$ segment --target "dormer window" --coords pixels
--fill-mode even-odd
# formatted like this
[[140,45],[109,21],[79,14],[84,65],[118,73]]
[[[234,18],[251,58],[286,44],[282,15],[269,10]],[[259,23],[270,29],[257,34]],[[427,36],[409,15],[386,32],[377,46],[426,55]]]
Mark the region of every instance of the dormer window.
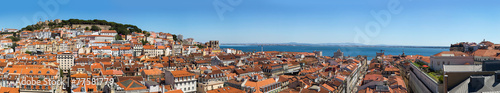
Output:
[[12,73],[17,73],[17,70],[16,70]]
[[9,71],[10,70],[5,71],[8,73]]
[[31,73],[33,73],[33,71],[28,72]]
[[50,72],[51,71],[47,71],[46,74],[49,74]]
[[38,74],[41,74],[41,71],[38,71]]

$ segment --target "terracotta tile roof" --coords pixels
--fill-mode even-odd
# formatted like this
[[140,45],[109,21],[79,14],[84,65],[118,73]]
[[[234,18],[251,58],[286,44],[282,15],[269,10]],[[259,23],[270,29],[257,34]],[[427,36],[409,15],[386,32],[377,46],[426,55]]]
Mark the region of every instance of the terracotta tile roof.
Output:
[[144,44],[143,49],[156,49],[156,47],[152,45],[145,45]]
[[103,73],[101,74],[106,75],[123,75],[123,72],[120,70],[105,70],[101,72]]
[[[81,91],[83,87],[84,88],[86,88],[83,90],[87,90],[85,91],[88,92],[98,92],[97,87],[96,85],[92,85],[91,84],[87,85],[83,86],[85,85],[78,85],[78,88],[73,89],[73,92],[86,92],[84,91]],[[88,90],[90,89],[93,89],[93,91],[87,91]]]
[[165,92],[166,93],[185,93],[181,90],[180,89],[176,90],[173,90]]
[[457,51],[444,51],[442,52],[441,52],[437,54],[433,55],[434,56],[469,56],[469,55],[463,52]]
[[211,60],[209,59],[205,60],[199,60],[194,62],[198,64],[206,63],[210,63]]
[[99,63],[95,63],[91,64],[91,69],[94,70],[95,68],[99,68],[99,69],[103,70],[103,66]]
[[44,68],[44,66],[42,65],[12,65],[12,68]]
[[130,50],[132,48],[130,47],[120,47],[120,50]]
[[166,49],[166,47],[164,46],[157,46],[158,49]]
[[152,65],[152,67],[163,68],[164,67],[163,64],[155,63],[156,64]]
[[118,79],[118,81],[123,81],[131,79],[137,81],[143,81],[143,77],[141,76],[121,76],[117,77]]
[[19,88],[3,87],[0,87],[0,92],[3,93],[20,93]]
[[172,89],[171,85],[165,85],[164,87],[166,91],[168,91],[172,90],[171,87]]
[[344,81],[346,77],[341,75],[337,75],[335,78],[336,80],[340,80],[342,83]]
[[134,80],[130,79],[129,80],[125,80],[117,83],[122,89],[123,87],[125,91],[134,90],[142,90],[147,89],[147,87],[140,83]]
[[[362,79],[365,81],[369,80],[372,81],[383,81],[384,79],[384,77],[380,74],[369,74],[365,75],[366,76]],[[365,83],[369,83],[367,82],[362,82]]]
[[95,43],[112,43],[110,42],[92,42]]
[[[329,91],[323,87],[321,87],[314,85],[316,86],[308,86],[307,88],[303,89],[302,90],[300,93],[329,93]],[[316,90],[310,88],[314,87],[321,88],[318,90],[320,91]]]
[[185,71],[171,71],[172,75],[175,77],[181,77],[190,76],[194,76],[195,74]]
[[154,68],[153,69],[145,70],[144,69],[140,72],[143,72],[147,75],[161,75],[162,73],[162,71],[160,69]]
[[91,77],[87,74],[83,73],[79,73],[71,75],[72,78],[89,78]]
[[300,91],[293,89],[287,88],[289,89],[285,89],[279,92],[280,93],[299,93]]
[[324,84],[321,86],[329,90],[330,91],[335,91],[337,89],[335,88],[334,88],[326,84]]
[[272,78],[268,78],[270,79],[266,79],[261,81],[256,82],[252,81],[248,81],[245,83],[245,87],[246,86],[254,87],[258,92],[260,90],[260,86],[261,87],[275,83],[277,82]]
[[5,73],[7,72],[13,74],[30,75],[56,75],[58,71],[54,69],[46,68],[4,68],[2,72]]
[[92,49],[112,49],[112,47],[110,46],[104,46],[100,47],[96,46],[92,46]]
[[422,58],[421,56],[419,60],[423,61],[429,64],[430,64],[430,57],[428,56],[422,56]]
[[500,53],[500,50],[486,49],[480,49],[473,52],[474,57],[475,56],[497,56],[497,53]]
[[101,33],[118,33],[114,30],[101,30],[100,34]]
[[122,45],[123,44],[112,44],[112,46],[118,47]]
[[394,72],[398,72],[400,70],[398,68],[394,67],[388,67],[383,70],[385,71]]
[[92,71],[91,67],[89,66],[91,65],[77,65],[70,67],[72,68],[71,71],[77,71],[79,67],[80,68],[83,68],[85,72],[86,71]]
[[244,93],[245,91],[235,88],[228,86],[226,87],[224,87],[212,90],[206,91],[206,93]]

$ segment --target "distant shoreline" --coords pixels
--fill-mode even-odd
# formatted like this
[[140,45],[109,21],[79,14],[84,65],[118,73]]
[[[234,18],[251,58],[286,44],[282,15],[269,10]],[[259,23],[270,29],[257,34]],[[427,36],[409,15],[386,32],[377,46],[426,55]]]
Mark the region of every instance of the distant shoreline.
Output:
[[406,46],[390,45],[334,45],[318,44],[237,44],[228,43],[224,44],[219,44],[222,45],[232,45],[255,46],[261,46],[259,45],[266,46],[332,46],[349,47],[385,47],[402,48],[437,48],[444,49],[448,49],[451,47],[441,46]]

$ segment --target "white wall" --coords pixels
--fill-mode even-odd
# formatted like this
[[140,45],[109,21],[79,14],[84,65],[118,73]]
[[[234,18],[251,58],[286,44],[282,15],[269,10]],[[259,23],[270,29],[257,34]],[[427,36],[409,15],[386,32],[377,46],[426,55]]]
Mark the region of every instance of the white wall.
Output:
[[430,67],[434,70],[441,70],[443,68],[443,64],[448,65],[463,65],[467,63],[468,63],[473,66],[474,62],[473,56],[432,56],[430,57],[431,63]]

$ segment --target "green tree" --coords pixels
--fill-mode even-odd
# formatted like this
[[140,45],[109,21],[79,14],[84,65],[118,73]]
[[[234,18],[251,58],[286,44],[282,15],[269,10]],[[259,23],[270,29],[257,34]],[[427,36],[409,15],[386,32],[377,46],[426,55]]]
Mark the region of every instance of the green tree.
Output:
[[90,30],[90,28],[88,27],[86,27],[85,30]]
[[60,75],[59,75],[62,80],[63,75],[63,71],[62,70],[58,70],[60,71]]
[[146,40],[141,40],[141,43],[144,45],[148,43],[150,43]]
[[10,45],[9,48],[12,48],[15,53],[16,50],[17,45],[18,47],[17,43],[13,43],[11,47]]
[[115,40],[123,40],[121,36],[122,35],[115,35]]
[[31,55],[33,53],[31,51],[27,51],[24,53],[29,54]]
[[151,35],[148,31],[145,35],[147,37],[149,37]]
[[93,27],[92,25],[90,30],[94,31],[98,31],[102,29],[101,28],[97,26],[93,25]]
[[20,38],[12,36],[10,36],[6,38],[9,38],[14,42],[20,41]]
[[176,41],[177,41],[177,36],[175,35],[171,35],[173,36],[173,40]]
[[206,47],[202,45],[196,45],[197,47],[201,49]]
[[27,30],[32,31],[34,30],[34,27],[30,25],[31,26],[27,26],[27,27],[21,29],[21,31]]
[[[118,34],[127,35],[128,35],[133,32],[143,32],[143,30],[134,25],[128,24],[122,24],[114,22],[109,22],[105,20],[100,20],[96,19],[90,20],[70,19],[66,20],[61,20],[62,22],[58,24],[48,24],[48,27],[52,28],[57,27],[62,27],[65,25],[70,25],[70,26],[74,24],[80,24],[99,25],[106,25],[111,26],[110,29],[111,30],[116,30]],[[34,25],[28,25],[20,31],[29,30],[31,31],[41,29],[46,26],[40,25],[36,25],[36,24]],[[92,29],[92,27],[88,29],[94,31],[99,30],[101,29]]]
[[149,37],[151,34],[150,33],[146,31],[142,31],[143,34],[147,37]]

